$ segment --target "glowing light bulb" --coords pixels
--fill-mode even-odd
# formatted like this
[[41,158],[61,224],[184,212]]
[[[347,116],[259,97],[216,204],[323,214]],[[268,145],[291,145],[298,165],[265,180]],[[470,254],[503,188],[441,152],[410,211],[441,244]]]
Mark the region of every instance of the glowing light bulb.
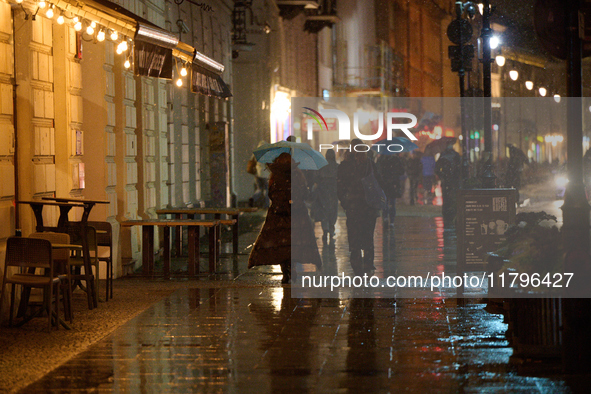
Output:
[[130,59],[126,59],[125,64],[124,62],[124,67],[127,69],[129,69],[131,65],[131,64],[129,60]]
[[92,21],[90,25],[93,29],[96,28],[96,22],[94,21]]
[[101,42],[105,40],[105,34],[104,30],[100,30],[97,34],[97,41]]
[[117,47],[116,53],[119,55],[121,55],[123,52],[121,48],[119,47]]
[[73,19],[73,22],[76,23],[80,20],[79,19],[76,15]]
[[547,93],[547,91],[544,87],[540,87],[539,90],[539,92],[540,96],[545,97]]
[[76,31],[80,31],[82,28],[82,23],[79,21],[75,23],[74,28]]
[[514,81],[516,81],[518,78],[518,71],[514,70],[511,70],[509,73],[510,78]]
[[64,24],[65,20],[63,16],[64,15],[60,15],[59,17],[58,15],[57,22],[60,25]]
[[128,49],[128,44],[126,40],[125,40],[120,43],[120,44],[123,51],[127,51]]
[[178,87],[182,87],[183,83],[182,79],[178,78],[180,79],[177,79],[176,84]]
[[18,4],[20,4],[24,1],[22,0],[16,0],[17,5]]
[[116,41],[118,38],[118,33],[115,31],[113,31],[110,36],[110,38],[112,41]]
[[499,38],[496,36],[492,36],[490,39],[489,44],[490,42],[490,47],[491,49],[495,49],[499,46],[500,42]]
[[46,17],[50,19],[53,18],[54,14],[53,8],[49,8],[46,13]]
[[503,67],[505,63],[506,60],[504,56],[498,55],[500,56],[496,56],[495,60],[497,65],[500,67]]
[[552,97],[554,97],[555,102],[559,103],[561,100],[561,96],[558,94],[556,94]]
[[180,71],[180,75],[183,76],[187,76],[187,69],[183,66]]
[[528,90],[532,90],[533,89],[533,85],[534,85],[532,81],[527,81],[526,80],[525,85]]
[[86,32],[89,36],[90,35],[94,34],[94,29],[93,27],[89,25],[86,30]]
[[45,1],[41,1],[38,3],[38,7],[41,9],[45,8],[46,7],[46,3]]

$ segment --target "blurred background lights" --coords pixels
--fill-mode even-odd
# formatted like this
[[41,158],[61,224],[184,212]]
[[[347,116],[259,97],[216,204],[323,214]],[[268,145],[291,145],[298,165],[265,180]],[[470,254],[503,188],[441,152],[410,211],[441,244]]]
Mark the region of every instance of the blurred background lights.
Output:
[[518,71],[514,70],[511,70],[509,73],[510,78],[514,81],[516,81],[517,80],[519,75]]

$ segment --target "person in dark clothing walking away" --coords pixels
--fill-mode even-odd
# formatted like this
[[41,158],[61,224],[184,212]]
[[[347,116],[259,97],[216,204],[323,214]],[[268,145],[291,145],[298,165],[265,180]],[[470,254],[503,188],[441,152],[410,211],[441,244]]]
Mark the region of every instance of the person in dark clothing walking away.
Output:
[[418,185],[420,181],[422,174],[423,169],[421,159],[422,154],[419,150],[415,150],[408,159],[406,171],[410,184],[410,205],[414,205],[417,200],[417,193]]
[[336,161],[335,151],[331,149],[326,151],[325,158],[329,164],[319,169],[315,177],[315,183],[311,190],[315,197],[312,207],[313,217],[314,221],[320,221],[323,231],[323,244],[333,244],[335,235],[335,226],[338,214],[337,178],[338,164]]
[[528,159],[526,155],[520,149],[516,147],[511,144],[508,144],[510,158],[509,159],[505,176],[505,182],[507,187],[512,187],[516,189],[517,193],[517,201],[520,201],[519,195],[519,191],[521,184],[521,176],[525,164],[528,163]]
[[432,204],[434,195],[432,192],[435,180],[435,166],[436,162],[434,156],[423,154],[421,158],[422,168],[423,199],[424,205],[428,205]]
[[403,161],[397,154],[381,154],[378,159],[376,164],[381,181],[380,187],[381,186],[387,198],[387,205],[388,209],[383,212],[383,218],[388,221],[390,227],[394,227],[394,222],[396,214],[396,199],[402,197],[403,188],[402,190],[401,178],[405,173]]
[[460,156],[453,148],[453,144],[450,143],[437,161],[435,171],[441,181],[442,197],[443,202],[442,207],[442,213],[445,227],[454,227],[454,223],[457,210],[456,204],[457,198],[457,192],[460,186]]
[[379,175],[373,163],[366,152],[355,152],[355,147],[364,143],[358,139],[352,139],[351,144],[351,151],[343,162],[339,165],[337,175],[337,192],[338,198],[346,212],[346,222],[350,256],[350,262],[355,275],[362,275],[375,269],[374,264],[374,232],[376,220],[379,215],[379,210],[371,207],[365,199],[365,191],[361,180],[372,172],[379,182]]

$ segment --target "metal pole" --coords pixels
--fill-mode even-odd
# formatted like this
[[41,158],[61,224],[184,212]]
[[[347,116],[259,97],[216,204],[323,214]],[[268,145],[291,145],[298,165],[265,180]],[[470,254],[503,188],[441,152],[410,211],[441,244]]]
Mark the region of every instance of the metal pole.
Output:
[[488,0],[483,0],[483,24],[481,32],[481,36],[483,44],[483,92],[484,100],[483,104],[484,110],[483,116],[484,148],[484,158],[485,162],[484,169],[482,176],[482,184],[484,188],[494,188],[496,177],[493,172],[492,163],[492,112],[491,89],[491,55],[490,40],[493,32],[490,26],[491,7]]
[[[588,285],[588,276],[582,275],[589,268],[582,266],[587,264],[589,249],[589,215],[590,207],[586,199],[583,181],[582,169],[582,49],[578,26],[578,13],[580,5],[578,0],[571,0],[566,2],[567,18],[567,125],[567,170],[569,182],[566,189],[564,203],[562,207],[563,217],[562,237],[565,254],[564,272],[574,272],[579,287]],[[590,322],[589,315],[580,311],[588,311],[590,304],[589,299],[571,298],[563,298],[562,303],[563,333],[563,366],[566,372],[579,372],[588,371],[591,364],[591,342],[588,332]]]
[[569,182],[566,189],[564,203],[562,207],[564,224],[563,231],[566,251],[581,249],[589,253],[589,215],[590,207],[587,201],[583,182],[582,159],[583,155],[582,150],[582,118],[583,114],[582,103],[582,51],[581,40],[578,34],[578,1],[568,1],[569,11],[568,15],[567,64],[567,142],[567,171]]
[[[460,95],[460,120],[461,134],[463,139],[462,148],[462,158],[461,175],[462,185],[464,188],[470,176],[469,171],[469,161],[468,154],[469,150],[467,146],[469,139],[465,124],[465,107],[464,103],[465,99],[465,78],[464,55],[464,42],[462,29],[459,30],[460,36],[459,44],[460,48],[460,68],[458,71]],[[463,6],[461,2],[456,3],[457,20],[460,20],[462,16]]]

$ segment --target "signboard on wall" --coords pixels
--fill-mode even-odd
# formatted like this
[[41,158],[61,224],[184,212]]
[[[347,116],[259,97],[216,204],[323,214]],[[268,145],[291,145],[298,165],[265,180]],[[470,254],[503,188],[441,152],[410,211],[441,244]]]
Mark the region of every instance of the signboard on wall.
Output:
[[135,74],[139,76],[157,77],[158,78],[172,79],[173,60],[172,51],[171,49],[166,48],[139,40],[136,40],[134,44],[134,54]]

